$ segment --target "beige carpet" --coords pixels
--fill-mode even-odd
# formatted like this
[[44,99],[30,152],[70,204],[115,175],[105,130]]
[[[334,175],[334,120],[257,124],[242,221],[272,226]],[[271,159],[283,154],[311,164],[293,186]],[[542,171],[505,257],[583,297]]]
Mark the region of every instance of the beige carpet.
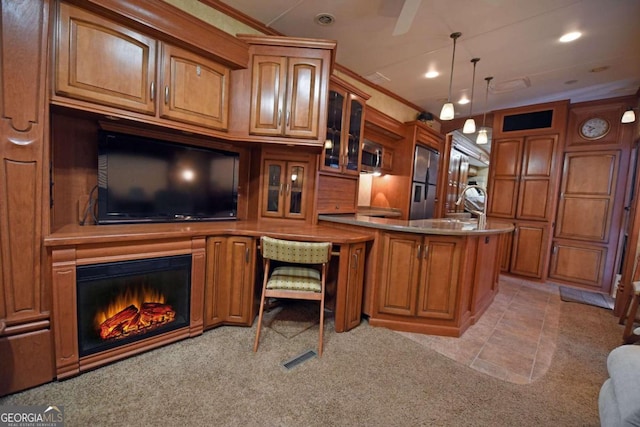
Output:
[[326,326],[324,356],[311,359],[288,371],[281,367],[282,362],[317,345],[317,327],[311,327],[289,339],[267,327],[257,354],[251,351],[256,328],[220,327],[195,337],[118,362],[61,382],[54,382],[0,399],[0,405],[64,405],[67,426],[331,426],[598,426],[597,402],[599,389],[606,377],[606,355],[620,343],[621,327],[609,311],[582,304],[561,304],[557,348],[546,374],[530,384],[520,385],[497,379],[470,368],[389,330],[371,327],[365,322],[348,333],[336,334],[330,321]]
[[[319,324],[319,302],[315,301],[293,300],[283,300],[269,311],[265,310],[263,317],[263,327],[271,329],[286,338],[292,338],[296,336],[310,328]],[[325,323],[333,315],[330,313],[325,313]]]

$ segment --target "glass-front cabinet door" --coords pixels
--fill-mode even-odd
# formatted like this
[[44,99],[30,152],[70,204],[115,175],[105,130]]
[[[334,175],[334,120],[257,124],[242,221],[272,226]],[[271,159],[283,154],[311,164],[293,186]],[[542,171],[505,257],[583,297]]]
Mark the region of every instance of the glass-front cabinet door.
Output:
[[322,157],[321,170],[349,175],[358,175],[359,171],[362,136],[362,131],[364,124],[365,100],[359,96],[337,87],[330,88],[327,126],[327,133]]
[[264,179],[264,192],[262,208],[262,216],[267,217],[291,218],[302,219],[306,218],[307,192],[306,184],[308,168],[308,163],[304,162],[287,161],[267,160],[265,166],[266,175]]
[[323,163],[322,168],[331,171],[341,171],[343,161],[342,152],[342,137],[343,115],[345,108],[345,95],[335,90],[330,90],[329,95],[327,121],[327,132],[324,148]]
[[348,138],[346,146],[347,152],[345,156],[346,160],[344,167],[344,172],[355,174],[359,172],[360,157],[361,149],[360,151],[362,131],[364,120],[364,104],[356,98],[352,97],[351,98],[349,106]]
[[305,182],[306,164],[302,163],[288,163],[286,181],[287,179],[285,201],[286,209],[285,216],[291,218],[304,218],[306,213],[306,199]]
[[266,180],[266,188],[262,211],[262,215],[265,216],[282,217],[284,212],[283,204],[284,186],[284,173],[286,169],[286,162],[278,161],[269,161],[265,164],[267,173]]

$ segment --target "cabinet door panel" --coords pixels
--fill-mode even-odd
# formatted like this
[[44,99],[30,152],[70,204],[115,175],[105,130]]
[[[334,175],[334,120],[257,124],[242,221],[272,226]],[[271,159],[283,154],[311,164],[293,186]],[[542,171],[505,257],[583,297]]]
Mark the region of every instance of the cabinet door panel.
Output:
[[450,239],[441,239],[431,238],[425,243],[419,283],[418,305],[416,315],[423,317],[450,320],[455,318],[456,299],[458,286],[459,258],[459,248],[457,242]]
[[207,239],[206,256],[207,260],[206,264],[205,283],[204,320],[204,326],[209,327],[221,324],[225,318],[225,307],[223,303],[226,293],[224,288],[225,282],[225,241],[225,237],[211,237]]
[[288,102],[286,115],[285,132],[288,136],[308,138],[316,138],[318,135],[318,127],[320,96],[320,76],[322,68],[322,61],[319,59],[303,58],[289,58],[288,62],[287,85]]
[[252,311],[253,301],[253,276],[254,251],[254,242],[252,238],[238,237],[229,237],[227,244],[227,256],[226,263],[229,273],[226,278],[229,291],[227,303],[228,307],[226,322],[243,325],[250,325],[253,321]]
[[308,164],[300,162],[289,162],[287,165],[287,174],[284,180],[286,182],[285,205],[285,211],[284,216],[290,218],[306,218],[307,197],[306,184],[308,172]]
[[550,212],[549,208],[551,201],[549,197],[550,190],[550,181],[547,179],[529,179],[520,181],[519,192],[517,219],[539,220],[544,221],[549,216]]
[[564,170],[557,218],[556,237],[567,238],[604,243],[609,241],[609,233],[613,208],[616,192],[616,181],[618,173],[620,151],[615,151],[603,152],[567,153],[565,157]]
[[517,194],[518,184],[516,179],[499,179],[495,178],[490,186],[489,193],[489,204],[487,214],[491,216],[506,218],[515,218],[516,211],[517,199],[513,194]]
[[565,280],[599,288],[605,269],[605,262],[607,258],[607,247],[591,245],[584,246],[561,242],[554,244],[553,254],[551,259],[549,276],[552,278]]
[[557,146],[557,135],[530,137],[525,138],[519,190],[517,218],[533,220],[550,220],[552,213],[550,208],[552,200],[553,179],[552,175],[555,165],[555,154]]
[[262,216],[282,217],[284,213],[284,205],[283,201],[284,193],[284,184],[286,169],[286,162],[272,161],[267,161],[265,164],[265,185],[263,197]]
[[384,258],[382,263],[378,309],[380,313],[396,314],[410,316],[414,315],[414,310],[417,289],[419,268],[418,247],[423,238],[414,236],[391,235],[387,234],[384,238]]
[[504,272],[508,272],[510,267],[511,255],[512,249],[513,233],[509,233],[500,235],[500,270]]
[[474,288],[472,296],[472,312],[475,314],[489,305],[498,290],[498,253],[501,243],[501,238],[505,235],[494,235],[492,236],[481,236],[477,238],[478,244],[474,280]]
[[538,278],[542,278],[545,259],[547,253],[546,248],[548,236],[548,226],[544,224],[526,223],[517,223],[512,245],[511,269],[511,273]]
[[492,174],[496,177],[516,177],[520,175],[520,171],[522,154],[522,138],[512,139],[496,140],[492,145],[492,156],[490,166],[492,169]]
[[227,129],[228,111],[229,69],[221,65],[184,50],[164,44],[162,57],[163,69],[163,100],[160,104],[160,116],[189,123],[221,129]]
[[282,119],[284,104],[284,99],[286,76],[286,58],[277,56],[255,55],[253,59],[252,81],[250,133],[269,135],[280,135],[282,132]]
[[357,209],[358,185],[358,180],[354,178],[329,175],[319,175],[318,179],[317,198],[317,204],[316,209],[319,214],[350,213],[356,213]]
[[335,171],[340,171],[342,164],[342,131],[344,120],[344,115],[347,110],[346,101],[346,93],[333,89],[329,93],[326,138],[323,153],[323,158],[321,166],[322,170]]
[[57,38],[56,93],[71,97],[143,113],[155,114],[155,107],[151,86],[155,79],[156,53],[156,40],[77,8],[61,2],[60,7],[59,33]]
[[496,140],[492,145],[492,153],[490,165],[490,181],[487,211],[487,215],[505,218],[515,218],[518,201],[518,182],[520,178],[520,174],[522,159],[523,141],[522,137],[517,139],[510,139]]
[[522,177],[550,177],[552,172],[553,160],[557,142],[557,136],[551,136],[529,137],[525,139],[522,168]]
[[[364,103],[352,98],[349,104],[348,115],[349,119],[348,124],[348,133],[345,135],[346,139],[346,162],[344,166],[344,172],[356,176],[359,172],[361,157],[362,131],[364,123]],[[383,161],[381,167],[389,170],[391,166],[391,162],[388,157],[385,165],[385,157],[383,153]]]
[[364,243],[351,245],[349,255],[349,262],[347,284],[346,319],[346,329],[349,330],[359,325],[361,321],[363,289],[363,283],[365,260],[365,249],[366,247]]

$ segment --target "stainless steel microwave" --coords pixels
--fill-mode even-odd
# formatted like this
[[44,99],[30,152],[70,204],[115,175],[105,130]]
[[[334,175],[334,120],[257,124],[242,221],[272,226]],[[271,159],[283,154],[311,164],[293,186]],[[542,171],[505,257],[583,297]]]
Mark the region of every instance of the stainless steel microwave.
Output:
[[379,144],[369,140],[365,139],[362,146],[361,165],[361,172],[374,172],[379,170],[382,164],[382,157],[383,147]]

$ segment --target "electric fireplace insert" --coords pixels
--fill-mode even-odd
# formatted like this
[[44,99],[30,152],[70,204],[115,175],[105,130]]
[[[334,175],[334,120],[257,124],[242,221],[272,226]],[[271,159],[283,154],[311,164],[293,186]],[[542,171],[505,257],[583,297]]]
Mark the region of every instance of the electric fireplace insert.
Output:
[[176,256],[78,266],[76,271],[77,289],[78,342],[80,357],[96,353],[181,328],[189,326],[191,269],[191,255]]

